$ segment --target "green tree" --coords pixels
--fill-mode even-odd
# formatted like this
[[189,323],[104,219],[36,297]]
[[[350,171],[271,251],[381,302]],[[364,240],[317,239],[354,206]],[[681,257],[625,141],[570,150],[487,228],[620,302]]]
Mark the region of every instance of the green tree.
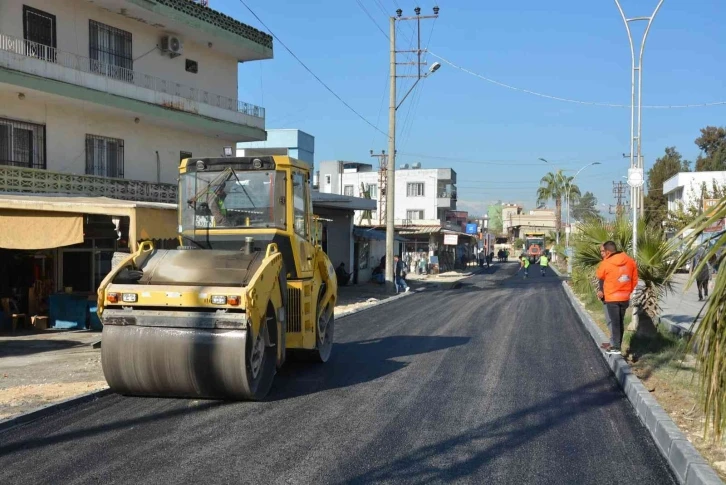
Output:
[[571,215],[575,220],[582,221],[600,217],[597,208],[597,198],[589,191],[577,198],[577,201],[572,205]]
[[645,216],[646,222],[652,226],[658,228],[662,228],[663,221],[666,220],[668,211],[667,198],[663,193],[663,185],[665,181],[680,172],[689,171],[690,162],[684,160],[675,147],[666,147],[664,155],[657,159],[651,168],[647,173],[647,194],[644,200]]
[[579,187],[573,183],[574,176],[565,176],[561,169],[560,171],[547,173],[540,181],[540,186],[537,191],[537,202],[538,206],[542,206],[549,200],[555,200],[556,232],[562,233],[562,199],[566,196],[569,188],[571,199],[576,201],[580,194]]
[[495,234],[499,234],[503,232],[502,203],[499,203],[488,206],[487,213],[489,217],[488,228],[489,226],[489,231]]
[[700,129],[702,135],[695,140],[695,144],[699,147],[702,152],[696,160],[695,171],[719,171],[726,170],[726,129],[722,127],[706,126],[708,127]]

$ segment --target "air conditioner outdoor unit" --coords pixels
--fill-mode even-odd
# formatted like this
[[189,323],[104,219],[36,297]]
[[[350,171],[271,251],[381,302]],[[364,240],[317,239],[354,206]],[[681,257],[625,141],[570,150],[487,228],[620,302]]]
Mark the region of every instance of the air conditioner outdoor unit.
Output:
[[181,39],[175,36],[171,35],[167,35],[161,38],[161,48],[162,52],[168,54],[172,58],[176,57],[182,54],[183,50],[183,45]]

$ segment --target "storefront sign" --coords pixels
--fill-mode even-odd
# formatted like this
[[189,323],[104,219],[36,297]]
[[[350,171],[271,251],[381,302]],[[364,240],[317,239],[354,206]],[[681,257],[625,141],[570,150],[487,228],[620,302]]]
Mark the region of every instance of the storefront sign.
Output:
[[452,234],[445,234],[444,237],[444,245],[451,245],[455,246],[458,245],[458,235]]
[[725,223],[726,220],[722,219],[715,221],[711,226],[707,227],[709,228],[704,229],[704,232],[707,233],[722,232],[726,226]]
[[478,232],[478,228],[477,224],[473,223],[469,223],[467,224],[466,225],[466,233],[469,234],[477,234]]

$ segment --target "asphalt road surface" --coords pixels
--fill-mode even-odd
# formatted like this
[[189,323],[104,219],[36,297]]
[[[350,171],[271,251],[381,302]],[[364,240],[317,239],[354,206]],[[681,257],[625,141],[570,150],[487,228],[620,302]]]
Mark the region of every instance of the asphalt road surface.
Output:
[[428,290],[337,321],[335,355],[327,365],[293,363],[280,372],[268,400],[257,404],[124,397],[111,395],[0,434],[0,481],[5,484],[146,483],[160,484],[203,483],[303,484],[374,483],[571,484],[670,484],[676,481],[568,303],[557,277],[542,277],[534,270],[527,280],[515,275],[516,264],[497,264],[485,274],[466,279],[461,289]]

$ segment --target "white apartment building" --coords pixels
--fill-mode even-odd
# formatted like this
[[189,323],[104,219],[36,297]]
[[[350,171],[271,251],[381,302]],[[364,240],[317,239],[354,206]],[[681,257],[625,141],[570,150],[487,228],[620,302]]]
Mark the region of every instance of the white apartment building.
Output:
[[[420,164],[402,165],[395,173],[395,225],[440,225],[445,221],[447,212],[456,210],[456,172],[451,168],[437,169],[423,169]],[[386,223],[382,219],[380,187],[382,182],[380,172],[372,164],[344,161],[325,161],[320,163],[318,178],[320,192],[362,197],[367,190],[370,194],[370,198],[377,201],[377,210],[372,212],[370,221],[364,218],[363,212],[356,211],[355,223],[359,225],[381,225]]]
[[0,4],[0,163],[15,167],[160,183],[175,183],[179,159],[192,154],[201,156],[220,155],[225,145],[265,139],[264,109],[237,99],[238,63],[272,58],[272,37],[191,0],[3,0]]
[[707,191],[711,191],[714,183],[721,187],[726,186],[726,171],[706,171],[702,172],[680,172],[674,176],[665,181],[663,187],[663,194],[667,197],[668,203],[668,210],[673,211],[683,208],[694,206],[700,208],[702,205],[702,188],[705,183]]
[[[93,299],[98,284],[110,269],[113,252],[133,249],[141,239],[175,246],[178,166],[180,159],[193,156],[222,156],[225,147],[266,138],[264,109],[237,99],[239,63],[273,58],[273,37],[192,0],[0,0],[0,228],[0,267],[11,269],[0,273],[0,297],[17,297],[20,311],[32,315],[49,294],[60,291],[83,306],[87,298]],[[24,304],[30,284],[37,304]]]

